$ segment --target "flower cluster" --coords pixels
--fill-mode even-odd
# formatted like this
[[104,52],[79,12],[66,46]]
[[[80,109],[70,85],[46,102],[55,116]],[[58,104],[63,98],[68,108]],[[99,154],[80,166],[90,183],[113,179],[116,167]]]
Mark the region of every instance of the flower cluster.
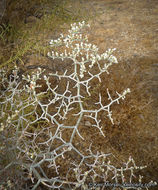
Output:
[[[113,55],[111,54],[117,49],[109,49],[104,53],[100,54],[96,45],[89,43],[88,42],[88,38],[86,35],[85,37],[81,34],[80,33],[81,29],[90,25],[86,25],[84,21],[83,22],[78,24],[78,25],[75,23],[71,25],[71,30],[69,30],[69,34],[68,35],[64,37],[63,33],[57,40],[51,40],[50,43],[51,47],[61,46],[65,46],[65,49],[63,53],[54,52],[54,51],[48,53],[48,56],[54,59],[59,58],[63,60],[67,58],[71,59],[74,63],[75,65],[79,65],[80,69],[80,77],[83,78],[85,73],[87,72],[87,68],[86,66],[87,64],[89,68],[92,68],[96,63],[100,71],[104,72],[104,71],[108,72],[108,67],[114,64],[118,63],[117,58]],[[103,61],[105,62],[103,67],[101,67],[100,63],[98,62]]]

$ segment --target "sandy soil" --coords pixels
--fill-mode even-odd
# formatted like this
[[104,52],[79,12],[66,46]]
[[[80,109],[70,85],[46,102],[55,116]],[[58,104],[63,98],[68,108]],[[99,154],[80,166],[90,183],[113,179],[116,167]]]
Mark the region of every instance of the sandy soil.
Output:
[[[130,1],[122,0],[92,0],[90,1],[80,1],[83,9],[92,11],[95,18],[89,21],[91,28],[89,31],[89,37],[90,41],[97,45],[101,51],[105,51],[108,48],[116,48],[115,56],[116,55],[120,64],[110,72],[119,78],[113,81],[118,82],[118,87],[115,83],[113,87],[119,88],[119,85],[126,87],[127,86],[132,89],[131,97],[136,104],[140,104],[136,110],[135,114],[129,113],[128,118],[122,119],[123,115],[121,113],[120,126],[127,126],[123,129],[119,130],[117,124],[113,129],[109,129],[105,132],[110,136],[104,139],[104,140],[109,142],[103,146],[103,139],[99,141],[97,145],[100,145],[105,151],[110,145],[117,155],[123,158],[131,154],[139,164],[147,164],[149,168],[145,175],[154,179],[157,180],[158,172],[157,162],[158,152],[158,126],[157,122],[158,112],[158,75],[157,77],[158,69],[158,2],[155,0],[134,0]],[[151,98],[151,104],[150,101],[150,96]]]
[[[143,174],[147,181],[152,180],[157,182],[158,170],[158,124],[157,120],[158,116],[158,63],[158,4],[157,0],[86,0],[71,0],[70,6],[66,8],[71,12],[80,11],[81,16],[83,14],[87,16],[87,20],[91,27],[88,31],[90,43],[94,43],[99,47],[101,52],[103,52],[109,48],[116,48],[115,54],[118,59],[119,64],[114,66],[110,70],[110,74],[99,86],[94,81],[94,92],[99,90],[102,91],[108,87],[112,91],[121,91],[127,88],[131,88],[131,93],[120,107],[115,106],[113,112],[115,125],[112,126],[108,121],[104,121],[105,119],[103,115],[102,119],[104,127],[105,137],[99,135],[98,131],[92,130],[86,120],[81,123],[82,127],[80,132],[86,139],[86,141],[82,141],[78,139],[73,143],[78,147],[82,149],[86,149],[92,141],[96,150],[102,151],[107,153],[111,152],[117,157],[120,162],[126,161],[131,154],[138,165],[147,165],[148,167]],[[24,57],[24,61],[25,67],[41,63],[44,65],[50,64],[51,67],[56,70],[58,63],[51,65],[51,61],[44,57],[40,58],[36,55],[31,54]],[[66,166],[66,161],[64,161],[63,166]],[[92,100],[96,98],[94,93]],[[151,189],[157,189],[157,187]]]

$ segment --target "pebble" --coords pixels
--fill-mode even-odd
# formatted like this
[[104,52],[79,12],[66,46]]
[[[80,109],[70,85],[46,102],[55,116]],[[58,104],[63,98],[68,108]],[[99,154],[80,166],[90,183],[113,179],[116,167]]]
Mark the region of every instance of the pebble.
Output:
[[93,125],[88,121],[85,121],[85,126],[89,127]]

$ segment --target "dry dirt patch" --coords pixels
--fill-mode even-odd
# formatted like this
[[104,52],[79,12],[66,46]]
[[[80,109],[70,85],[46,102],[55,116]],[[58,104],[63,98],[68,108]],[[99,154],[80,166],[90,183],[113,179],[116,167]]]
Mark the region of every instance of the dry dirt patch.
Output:
[[[107,84],[113,86],[113,89],[117,89],[128,86],[132,90],[130,98],[126,103],[124,110],[118,112],[115,116],[119,118],[119,125],[111,129],[107,129],[109,137],[109,143],[116,151],[120,156],[120,154],[124,157],[130,154],[134,156],[139,163],[149,164],[149,176],[152,177],[157,178],[157,154],[158,150],[157,113],[158,106],[157,102],[158,88],[157,84],[158,80],[157,74],[158,68],[158,24],[158,6],[157,1],[140,0],[126,1],[108,0],[110,1],[99,0],[101,1],[91,1],[91,5],[99,15],[93,20],[89,22],[93,28],[89,31],[90,37],[90,41],[98,45],[103,52],[108,48],[116,48],[116,55],[119,61],[119,65],[111,70],[111,74],[110,79],[112,84]],[[134,109],[130,113],[129,108]],[[128,113],[122,113],[126,110]]]

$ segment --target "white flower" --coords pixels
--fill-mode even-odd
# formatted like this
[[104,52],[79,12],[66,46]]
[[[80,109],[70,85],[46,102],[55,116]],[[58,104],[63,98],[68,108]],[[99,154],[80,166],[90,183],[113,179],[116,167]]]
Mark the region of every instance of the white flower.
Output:
[[116,64],[118,63],[117,58],[114,56],[112,54],[109,58],[109,61]]
[[2,132],[4,130],[4,126],[2,122],[0,128],[0,132]]
[[45,74],[44,76],[44,80],[47,80],[47,76]]
[[49,56],[50,58],[51,55],[49,51],[47,54],[47,56]]
[[54,41],[52,39],[50,42],[50,45],[53,45]]

